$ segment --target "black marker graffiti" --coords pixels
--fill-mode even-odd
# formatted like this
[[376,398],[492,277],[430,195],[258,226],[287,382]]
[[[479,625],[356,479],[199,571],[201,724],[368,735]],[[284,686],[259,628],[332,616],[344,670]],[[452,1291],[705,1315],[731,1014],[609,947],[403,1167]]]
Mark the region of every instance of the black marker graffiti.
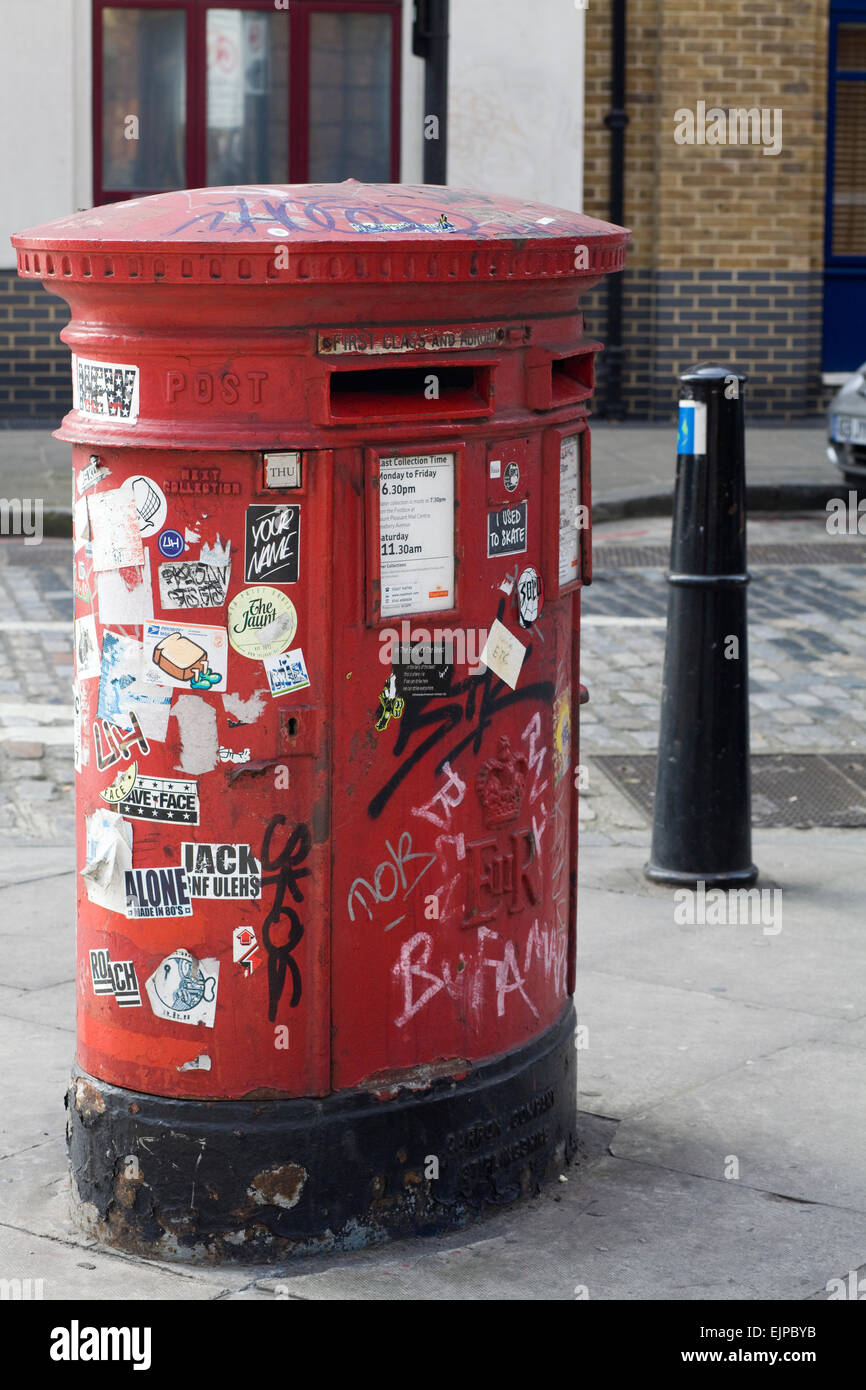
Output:
[[[279,814],[271,818],[264,834],[261,851],[262,889],[273,886],[275,890],[273,903],[263,925],[262,940],[268,955],[269,1021],[273,1022],[284,990],[287,973],[291,972],[292,988],[289,1007],[296,1008],[302,996],[302,981],[299,967],[292,954],[304,936],[304,928],[295,909],[284,901],[288,892],[297,904],[305,901],[297,880],[312,874],[310,867],[301,867],[311,849],[311,833],[308,824],[297,824],[289,835],[281,852],[273,858],[271,846],[275,829],[286,823],[286,816]],[[287,917],[290,923],[285,942],[275,942],[271,933],[283,917]]]
[[[511,691],[488,667],[482,676],[471,676],[451,687],[450,694],[458,699],[446,703],[442,697],[407,698],[392,754],[397,758],[403,755],[414,732],[433,726],[433,732],[412,750],[368,805],[368,813],[372,819],[378,818],[396,790],[417,764],[464,720],[473,724],[472,729],[445,752],[436,764],[435,773],[439,774],[447,763],[453,763],[461,752],[471,745],[477,755],[481,750],[485,731],[490,727],[496,714],[518,703],[528,700],[553,703],[555,685],[550,681],[539,682]],[[501,621],[505,608],[504,598],[498,605],[497,616]],[[528,645],[525,660],[530,658],[533,647]]]

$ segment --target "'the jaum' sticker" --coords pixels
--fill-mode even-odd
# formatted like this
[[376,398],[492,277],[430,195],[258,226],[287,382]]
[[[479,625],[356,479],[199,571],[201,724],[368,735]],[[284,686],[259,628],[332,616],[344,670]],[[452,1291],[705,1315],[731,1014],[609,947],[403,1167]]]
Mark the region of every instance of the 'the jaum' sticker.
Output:
[[297,614],[291,599],[279,590],[272,587],[259,585],[244,589],[233,598],[228,606],[228,633],[232,648],[243,656],[258,660],[277,655],[290,646],[297,628]]

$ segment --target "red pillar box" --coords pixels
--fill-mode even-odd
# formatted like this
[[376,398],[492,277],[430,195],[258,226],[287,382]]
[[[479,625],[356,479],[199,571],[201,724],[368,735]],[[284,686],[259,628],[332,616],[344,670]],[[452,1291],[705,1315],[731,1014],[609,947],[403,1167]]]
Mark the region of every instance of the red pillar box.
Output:
[[579,590],[590,578],[588,402],[598,344],[586,338],[578,297],[624,263],[628,231],[557,209],[444,188],[334,185],[180,191],[95,209],[15,236],[19,270],[69,301],[75,406],[57,433],[73,445],[78,837],[78,1061],[67,1103],[74,1186],[81,1219],[102,1239],[146,1254],[245,1258],[350,1246],[460,1224],[485,1207],[531,1192],[574,1153],[576,1089],[572,996],[575,947]]

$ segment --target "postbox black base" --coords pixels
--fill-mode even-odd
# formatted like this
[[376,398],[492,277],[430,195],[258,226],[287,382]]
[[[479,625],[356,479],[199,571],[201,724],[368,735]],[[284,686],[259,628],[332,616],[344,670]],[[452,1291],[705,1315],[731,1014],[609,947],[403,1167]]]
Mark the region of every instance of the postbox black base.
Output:
[[146,1257],[208,1261],[278,1260],[290,1255],[362,1248],[392,1239],[441,1233],[464,1225],[486,1210],[537,1193],[544,1179],[560,1172],[576,1152],[576,1060],[573,1007],[569,1005],[558,1024],[527,1046],[476,1067],[463,1079],[413,1080],[424,1090],[354,1091],[321,1099],[211,1102],[170,1099],[129,1091],[77,1072],[67,1096],[68,1135],[76,1216],[87,1231],[109,1244]]

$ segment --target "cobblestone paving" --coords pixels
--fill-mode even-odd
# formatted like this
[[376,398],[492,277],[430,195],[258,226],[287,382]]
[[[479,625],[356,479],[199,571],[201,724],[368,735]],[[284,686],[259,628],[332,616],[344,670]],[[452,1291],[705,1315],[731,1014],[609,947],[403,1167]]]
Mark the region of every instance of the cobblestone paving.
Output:
[[[866,750],[866,574],[861,566],[840,565],[755,567],[748,595],[752,750],[757,753]],[[74,838],[72,806],[72,638],[71,543],[58,539],[32,547],[9,539],[0,547],[0,836],[69,844]],[[653,752],[657,746],[667,592],[663,569],[619,570],[603,566],[604,547],[625,543],[658,544],[666,540],[670,527],[663,519],[615,523],[596,529],[596,578],[584,597],[582,666],[591,701],[581,712],[582,762],[591,762],[594,754]],[[828,541],[822,516],[750,523],[751,543]],[[587,821],[601,816],[610,788],[596,773],[581,811]],[[614,820],[619,829],[638,829],[645,822],[619,797]]]
[[[750,564],[752,579],[748,592],[751,748],[754,753],[866,751],[866,574],[858,564],[839,565],[766,567]],[[582,818],[615,833],[645,826],[645,821],[592,766],[593,754],[654,752],[657,747],[668,591],[663,570],[620,570],[604,567],[604,548],[628,537],[630,544],[657,544],[669,537],[669,523],[660,520],[596,528],[594,581],[583,602],[582,677],[590,692],[590,703],[581,710],[581,762],[590,764],[590,786],[581,804]],[[749,523],[749,543],[827,543],[823,516]],[[657,621],[653,626],[634,625],[634,619]],[[841,561],[843,545],[856,543],[839,539]]]
[[15,539],[0,543],[0,801],[0,834],[5,838],[68,844],[74,839],[72,754],[73,746],[72,682],[73,678],[71,559],[71,542],[46,540],[37,546],[27,546]]

